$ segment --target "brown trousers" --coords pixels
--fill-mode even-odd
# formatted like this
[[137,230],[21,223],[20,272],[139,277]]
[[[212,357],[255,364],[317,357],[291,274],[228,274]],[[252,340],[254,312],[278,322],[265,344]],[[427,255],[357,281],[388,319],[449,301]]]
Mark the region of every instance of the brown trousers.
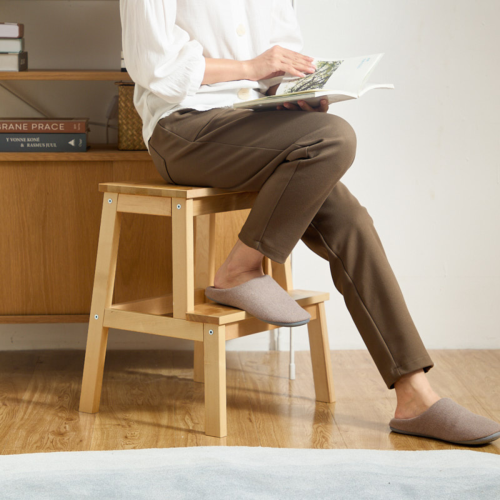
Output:
[[408,310],[400,288],[368,211],[340,180],[352,164],[356,153],[356,134],[347,120],[333,114],[298,110],[237,110],[230,108],[216,108],[206,111],[185,108],[159,120],[149,142],[151,155],[156,167],[167,183],[215,187],[234,190],[260,191],[239,236],[240,241],[282,264],[300,239],[314,252],[329,262],[334,285],[343,296],[347,307],[387,387],[393,390],[395,381],[403,375],[422,368],[427,372],[434,364],[425,348]]

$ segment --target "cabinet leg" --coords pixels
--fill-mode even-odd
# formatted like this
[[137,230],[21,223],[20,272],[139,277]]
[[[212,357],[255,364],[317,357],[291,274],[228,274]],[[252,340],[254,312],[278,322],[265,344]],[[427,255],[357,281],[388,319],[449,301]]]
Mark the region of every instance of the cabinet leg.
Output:
[[329,346],[328,333],[326,322],[325,309],[324,303],[322,302],[317,304],[317,317],[308,323],[308,330],[310,345],[311,357],[316,397],[317,401],[329,403],[335,402],[335,396],[332,370],[331,357]]
[[121,223],[121,213],[117,211],[118,193],[104,193],[104,197],[94,281],[85,358],[79,412],[94,413],[99,411],[104,366],[108,333],[108,328],[103,326],[105,308],[110,307],[112,303]]
[[209,324],[204,324],[204,364],[205,386],[205,434],[209,436],[219,437],[219,438],[227,436],[226,391],[226,361],[225,338],[225,326],[221,326]]

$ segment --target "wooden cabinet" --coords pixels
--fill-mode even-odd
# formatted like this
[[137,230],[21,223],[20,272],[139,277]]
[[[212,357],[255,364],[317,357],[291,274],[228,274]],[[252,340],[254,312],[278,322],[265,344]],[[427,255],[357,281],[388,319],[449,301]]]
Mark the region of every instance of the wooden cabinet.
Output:
[[[147,151],[119,151],[116,145],[91,144],[91,149],[82,153],[0,153],[0,323],[88,322],[94,276],[103,194],[97,190],[100,182],[161,179]],[[114,302],[123,302],[171,292],[171,227],[169,218],[131,214],[123,214]],[[216,223],[217,245],[216,267],[219,267],[236,241],[238,233],[250,210],[218,214]],[[0,72],[0,80],[14,79],[127,80],[127,74],[118,72],[83,72],[32,71],[18,73]],[[197,227],[201,249],[203,246],[203,216],[199,216]]]

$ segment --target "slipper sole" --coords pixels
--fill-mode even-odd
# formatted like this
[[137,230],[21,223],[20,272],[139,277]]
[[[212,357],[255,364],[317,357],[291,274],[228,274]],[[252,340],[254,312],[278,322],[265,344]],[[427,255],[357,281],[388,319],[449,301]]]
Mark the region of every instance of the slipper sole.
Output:
[[434,439],[460,445],[475,445],[486,444],[500,438],[500,424],[488,418],[474,413],[447,397],[443,397],[438,400],[422,413],[414,417],[406,419],[392,418],[388,425],[392,431],[403,434]]
[[478,445],[488,443],[497,439],[500,438],[500,432],[495,433],[484,437],[473,440],[465,441],[451,441],[431,436],[412,432],[404,431],[389,426],[392,431],[395,432],[407,435],[422,437],[433,439],[449,443],[465,445]]

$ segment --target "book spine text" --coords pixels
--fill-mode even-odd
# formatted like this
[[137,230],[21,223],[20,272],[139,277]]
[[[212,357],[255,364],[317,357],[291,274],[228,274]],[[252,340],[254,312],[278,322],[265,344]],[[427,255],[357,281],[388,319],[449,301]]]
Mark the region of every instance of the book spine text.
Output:
[[84,152],[87,150],[87,134],[0,134],[0,151],[3,152]]

